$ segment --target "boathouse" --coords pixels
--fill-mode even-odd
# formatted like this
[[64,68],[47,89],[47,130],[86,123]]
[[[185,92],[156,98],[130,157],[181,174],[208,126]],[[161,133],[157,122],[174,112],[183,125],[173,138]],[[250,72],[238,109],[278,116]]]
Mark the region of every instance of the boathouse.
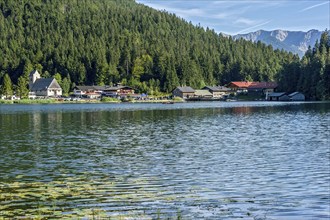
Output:
[[305,95],[299,92],[295,92],[288,95],[289,96],[291,101],[305,101]]
[[267,100],[270,101],[290,101],[290,97],[284,92],[276,92],[268,94]]

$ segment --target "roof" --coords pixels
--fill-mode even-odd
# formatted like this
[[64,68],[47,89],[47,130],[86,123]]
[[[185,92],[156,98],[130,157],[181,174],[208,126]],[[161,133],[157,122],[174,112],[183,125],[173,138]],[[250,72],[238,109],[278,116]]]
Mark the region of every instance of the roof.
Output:
[[40,78],[35,81],[31,90],[34,91],[41,90],[45,90],[49,88],[56,88],[61,89],[60,85],[57,83],[56,79],[52,78]]
[[185,87],[179,87],[175,88],[177,89],[184,93],[193,93],[196,91],[194,89],[188,86],[183,86]]
[[76,86],[76,88],[82,91],[98,90],[105,91],[117,91],[119,89],[132,89],[131,87],[127,86],[117,86],[111,87],[113,86],[104,85],[106,86]]
[[238,82],[232,82],[228,85],[231,85],[235,86],[239,88],[259,89],[266,89],[264,88],[273,89],[275,88],[279,85],[275,82],[254,82],[244,81],[240,81]]
[[128,86],[115,86],[113,87],[107,87],[103,90],[108,91],[116,91],[120,89],[134,89]]
[[251,83],[248,88],[251,89],[263,89],[267,88],[269,89],[273,89],[277,88],[278,84],[275,82],[251,82]]
[[292,97],[298,94],[302,94],[303,95],[302,93],[298,92],[294,92],[290,94],[287,96]]
[[271,93],[267,96],[272,97],[280,97],[284,95],[286,95],[286,93],[284,92],[273,92],[275,93]]
[[76,86],[77,89],[78,87],[78,89],[83,91],[96,90],[103,90],[110,87],[111,86]]
[[227,91],[231,90],[231,89],[224,86],[206,86],[201,89],[207,89],[213,92]]
[[207,90],[195,90],[195,95],[200,96],[214,96]]
[[246,81],[241,81],[237,82],[230,82],[229,85],[231,85],[241,88],[248,88],[252,82]]

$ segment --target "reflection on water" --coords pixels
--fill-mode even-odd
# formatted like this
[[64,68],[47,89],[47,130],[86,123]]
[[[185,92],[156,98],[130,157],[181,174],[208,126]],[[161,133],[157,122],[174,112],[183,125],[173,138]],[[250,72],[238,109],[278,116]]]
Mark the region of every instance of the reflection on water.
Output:
[[142,219],[171,217],[221,219],[243,218],[248,219],[330,219],[330,169],[329,127],[330,103],[269,103],[265,102],[235,103],[224,103],[214,102],[167,105],[155,104],[93,105],[4,105],[0,106],[0,149],[2,155],[0,159],[0,216],[10,217],[25,216],[44,217],[129,216]]

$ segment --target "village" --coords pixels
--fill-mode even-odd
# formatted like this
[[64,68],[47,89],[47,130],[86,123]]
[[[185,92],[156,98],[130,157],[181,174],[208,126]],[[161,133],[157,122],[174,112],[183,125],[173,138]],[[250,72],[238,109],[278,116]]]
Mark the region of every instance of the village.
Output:
[[[33,70],[29,75],[29,90],[28,99],[32,100],[41,99],[55,99],[59,101],[100,100],[135,101],[165,100],[170,101],[175,99],[178,101],[257,101],[305,101],[305,95],[299,92],[294,92],[289,94],[285,92],[277,92],[278,84],[275,82],[257,82],[239,81],[231,82],[225,86],[206,86],[200,89],[195,89],[188,86],[180,86],[175,88],[170,95],[163,97],[153,97],[143,93],[137,93],[134,88],[124,85],[118,84],[114,86],[110,86],[106,85],[102,86],[95,85],[89,86],[75,86],[69,97],[63,96],[61,87],[55,78],[42,78],[37,70]],[[1,99],[16,100],[20,98],[14,95],[10,97],[3,96],[2,94]]]

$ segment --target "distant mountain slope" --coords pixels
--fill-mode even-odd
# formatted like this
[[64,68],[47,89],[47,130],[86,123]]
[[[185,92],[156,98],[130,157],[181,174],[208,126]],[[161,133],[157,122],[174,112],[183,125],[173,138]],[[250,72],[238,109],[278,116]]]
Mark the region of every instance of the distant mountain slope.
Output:
[[255,42],[260,41],[266,44],[272,45],[274,49],[283,49],[290,52],[297,54],[301,57],[305,54],[309,46],[314,47],[316,40],[320,39],[322,31],[315,30],[311,30],[307,32],[297,31],[290,31],[280,30],[268,31],[261,30],[246,34],[241,34],[233,36],[233,39],[239,39],[241,38]]

